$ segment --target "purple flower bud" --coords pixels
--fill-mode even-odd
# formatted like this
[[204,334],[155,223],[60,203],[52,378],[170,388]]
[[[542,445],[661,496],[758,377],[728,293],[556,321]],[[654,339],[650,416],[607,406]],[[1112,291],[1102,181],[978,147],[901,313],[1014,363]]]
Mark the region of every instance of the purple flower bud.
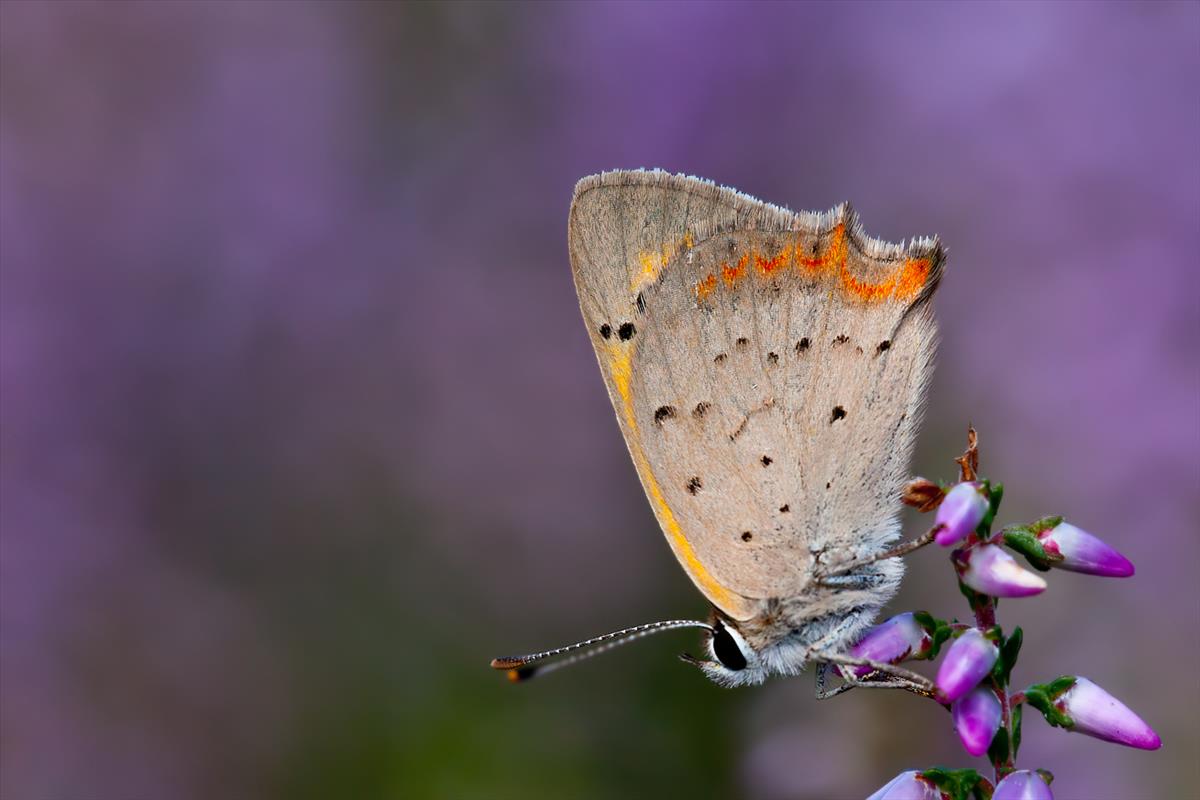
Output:
[[1094,575],[1114,577],[1128,577],[1134,574],[1134,565],[1120,553],[1096,537],[1068,523],[1062,523],[1037,535],[1038,539],[1048,554],[1061,556],[1063,560],[1051,562],[1051,566],[1061,569]]
[[973,756],[979,756],[985,753],[1000,726],[1002,710],[999,700],[990,688],[981,686],[975,689],[954,703],[951,710],[955,728],[966,750]]
[[1157,750],[1161,745],[1161,739],[1146,723],[1127,707],[1096,684],[1083,677],[1077,677],[1074,684],[1054,700],[1054,706],[1074,723],[1070,730],[1107,741],[1145,750]]
[[1009,774],[997,784],[991,800],[1053,800],[1053,795],[1048,785],[1038,773],[1033,771],[1023,770]]
[[918,771],[909,770],[897,776],[870,796],[866,800],[944,800],[945,795],[931,783],[921,777]]
[[953,702],[975,688],[991,670],[999,655],[999,648],[992,642],[977,628],[971,628],[956,639],[947,650],[939,668],[935,684],[939,699],[945,702]]
[[992,544],[984,544],[967,551],[964,556],[967,565],[959,567],[960,578],[964,584],[976,591],[990,596],[1011,598],[1029,596],[1042,592],[1048,586],[1041,577],[1020,567],[1012,556],[1000,547]]
[[[907,612],[895,616],[869,630],[857,644],[852,647],[849,654],[855,657],[886,663],[899,663],[908,659],[917,657],[929,652],[932,646],[932,640],[928,632],[915,621],[913,613]],[[873,671],[869,666],[843,667],[843,672],[852,674],[856,677],[861,677]]]
[[973,532],[982,520],[988,510],[988,500],[979,484],[974,482],[959,483],[948,491],[938,508],[934,523],[940,527],[935,534],[935,542],[944,547],[953,545],[965,538]]

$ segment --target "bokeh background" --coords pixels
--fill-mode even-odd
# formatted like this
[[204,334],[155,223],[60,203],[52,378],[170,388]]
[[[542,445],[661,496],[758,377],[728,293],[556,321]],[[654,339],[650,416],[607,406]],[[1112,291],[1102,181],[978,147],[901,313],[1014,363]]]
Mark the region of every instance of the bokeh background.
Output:
[[[1200,507],[1200,6],[1195,3],[963,5],[84,3],[0,3],[0,220],[1,224],[0,793],[5,800],[135,800],[258,797],[444,798],[674,796],[821,799],[861,798],[904,767],[984,764],[960,751],[945,712],[904,694],[857,692],[818,704],[808,677],[725,692],[674,659],[697,640],[684,631],[516,688],[486,668],[491,655],[564,643],[631,623],[707,612],[666,548],[634,476],[578,315],[565,248],[566,209],[575,179],[606,168],[652,166],[702,175],[792,208],[823,209],[851,199],[875,236],[941,233],[952,258],[937,303],[945,337],[914,471],[949,479],[969,420],[981,430],[984,472],[1008,484],[1004,523],[1060,512],[1128,553],[1139,572],[1124,582],[1055,573],[1044,596],[1001,604],[1001,621],[1027,630],[1018,682],[1084,673],[1123,699],[1162,733],[1161,752],[1130,751],[1026,721],[1022,764],[1056,771],[1059,800],[1196,797],[1200,602],[1195,595]],[[965,613],[940,553],[919,553],[896,608]]]

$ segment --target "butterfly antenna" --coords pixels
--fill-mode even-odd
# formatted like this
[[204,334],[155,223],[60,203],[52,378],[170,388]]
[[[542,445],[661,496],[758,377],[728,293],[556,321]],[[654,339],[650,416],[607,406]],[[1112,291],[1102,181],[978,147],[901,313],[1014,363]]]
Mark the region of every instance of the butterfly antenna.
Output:
[[712,626],[704,622],[692,620],[666,620],[627,628],[562,647],[533,654],[495,658],[491,662],[491,668],[506,671],[508,679],[513,682],[520,682],[590,658],[646,636],[663,631],[688,627],[712,630]]

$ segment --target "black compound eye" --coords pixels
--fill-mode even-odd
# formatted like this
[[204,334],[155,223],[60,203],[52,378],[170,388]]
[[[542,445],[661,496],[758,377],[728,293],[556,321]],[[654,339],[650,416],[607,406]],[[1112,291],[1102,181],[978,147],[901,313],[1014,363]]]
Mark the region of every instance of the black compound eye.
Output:
[[713,649],[717,658],[723,666],[732,671],[739,671],[745,669],[747,665],[746,659],[735,640],[725,627],[719,623],[714,627],[713,636]]

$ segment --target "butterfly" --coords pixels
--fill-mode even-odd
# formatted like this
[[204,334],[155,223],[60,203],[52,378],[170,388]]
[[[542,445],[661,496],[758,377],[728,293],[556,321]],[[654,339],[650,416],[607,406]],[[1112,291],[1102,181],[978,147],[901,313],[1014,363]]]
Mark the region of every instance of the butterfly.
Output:
[[569,254],[582,315],[633,463],[665,538],[684,571],[712,606],[708,620],[669,620],[637,626],[553,650],[492,661],[515,681],[555,669],[659,631],[688,627],[703,628],[708,658],[682,657],[725,687],[759,683],[770,675],[792,675],[853,645],[899,588],[904,564],[887,553],[899,534],[900,497],[933,365],[937,336],[931,301],[944,268],[944,249],[935,237],[893,245],[866,236],[849,204],[823,213],[794,213],[703,179],[636,169],[588,176],[576,184],[568,224]]

